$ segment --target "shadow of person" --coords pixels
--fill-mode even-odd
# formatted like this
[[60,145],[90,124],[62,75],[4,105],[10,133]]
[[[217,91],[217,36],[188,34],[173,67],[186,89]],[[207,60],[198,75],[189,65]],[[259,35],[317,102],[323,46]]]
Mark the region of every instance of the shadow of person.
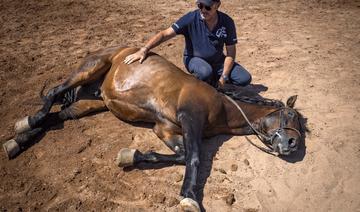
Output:
[[244,87],[231,84],[225,84],[225,85],[221,87],[217,87],[217,90],[222,93],[232,96],[241,96],[254,97],[261,98],[263,97],[259,94],[262,92],[264,92],[268,90],[268,87],[264,86],[266,85],[258,84],[251,84]]

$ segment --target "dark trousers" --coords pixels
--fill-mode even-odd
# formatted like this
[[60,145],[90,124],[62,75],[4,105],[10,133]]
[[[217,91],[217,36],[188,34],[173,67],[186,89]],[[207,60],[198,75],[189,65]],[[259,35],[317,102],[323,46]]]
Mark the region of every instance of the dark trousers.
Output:
[[[223,72],[224,65],[223,63],[211,65],[205,60],[198,57],[190,57],[186,56],[184,59],[185,66],[189,72],[197,78],[210,84],[215,85],[219,79]],[[230,73],[229,78],[231,83],[236,85],[243,86],[250,84],[252,78],[249,72],[243,67],[239,63],[234,63]]]

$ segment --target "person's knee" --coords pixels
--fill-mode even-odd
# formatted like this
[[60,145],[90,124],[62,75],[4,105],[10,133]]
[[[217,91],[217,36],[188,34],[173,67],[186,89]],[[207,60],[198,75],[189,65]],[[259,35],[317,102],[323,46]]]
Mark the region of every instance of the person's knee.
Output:
[[197,79],[204,81],[208,80],[212,75],[212,67],[205,61],[199,58],[195,58],[191,60],[189,64],[189,72],[193,74]]
[[231,79],[230,79],[233,84],[240,86],[245,86],[251,83],[252,77],[250,73],[245,69],[239,65],[237,65],[232,71],[231,75]]
[[208,80],[211,76],[212,74],[212,70],[210,66],[210,68],[208,67],[201,66],[196,69],[195,69],[193,73],[196,77],[197,78],[200,80],[204,81]]

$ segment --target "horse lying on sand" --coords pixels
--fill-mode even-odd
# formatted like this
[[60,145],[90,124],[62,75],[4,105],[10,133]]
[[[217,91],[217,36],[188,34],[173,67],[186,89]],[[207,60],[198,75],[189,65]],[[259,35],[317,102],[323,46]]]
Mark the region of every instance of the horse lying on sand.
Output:
[[[298,112],[292,109],[296,100],[296,96],[290,97],[286,106],[280,101],[266,99],[250,98],[233,95],[234,100],[219,92],[214,88],[190,75],[185,73],[177,67],[159,55],[151,53],[143,63],[133,63],[129,65],[123,63],[124,57],[137,51],[139,49],[124,47],[115,47],[98,51],[86,57],[85,60],[65,82],[49,90],[43,98],[44,103],[41,109],[32,116],[28,116],[15,124],[15,130],[17,134],[14,139],[10,140],[3,145],[5,151],[10,159],[18,155],[26,145],[38,134],[47,130],[45,124],[49,118],[51,108],[53,104],[65,100],[63,109],[57,114],[58,120],[63,121],[68,119],[79,118],[93,112],[109,110],[121,120],[133,122],[140,121],[154,123],[153,132],[175,153],[170,155],[161,154],[154,152],[142,153],[134,149],[123,149],[118,153],[117,162],[120,167],[129,166],[134,166],[141,162],[154,163],[169,163],[186,165],[185,173],[181,193],[184,199],[179,203],[184,210],[199,211],[199,205],[197,201],[196,188],[199,165],[199,154],[202,148],[201,142],[204,137],[209,137],[220,134],[243,135],[258,133],[271,150],[282,155],[288,155],[296,150],[301,139],[299,116]],[[251,123],[252,127],[247,123],[246,119]]]

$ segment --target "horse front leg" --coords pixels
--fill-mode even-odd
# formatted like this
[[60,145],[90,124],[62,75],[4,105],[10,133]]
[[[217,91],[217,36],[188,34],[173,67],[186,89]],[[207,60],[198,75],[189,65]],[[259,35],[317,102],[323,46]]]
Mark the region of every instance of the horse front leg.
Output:
[[186,165],[184,181],[181,190],[181,195],[185,198],[179,203],[184,211],[200,211],[200,207],[197,200],[197,196],[196,191],[199,167],[200,163],[200,145],[202,137],[203,122],[201,118],[201,113],[189,113],[183,112],[178,114],[178,119],[180,122],[182,127],[184,139],[185,155],[185,161]]
[[185,152],[183,142],[183,136],[178,132],[179,130],[177,126],[166,120],[162,120],[161,122],[157,122],[153,129],[154,133],[165,143],[167,147],[171,149],[175,154],[168,155],[156,153],[157,152],[152,152],[142,153],[135,149],[130,149],[126,148],[119,151],[117,158],[117,165],[120,167],[134,166],[135,165],[142,162],[151,163],[169,163],[181,165],[185,165]]
[[152,152],[141,153],[141,152],[135,149],[124,148],[119,151],[119,152],[116,159],[116,164],[120,167],[128,167],[137,165],[137,164],[145,162],[146,163],[150,163],[154,164],[159,163],[168,163],[180,165],[184,165],[185,163],[185,155],[183,154],[173,154],[169,155]]
[[57,97],[61,96],[66,92],[78,86],[90,83],[94,81],[100,77],[108,71],[112,63],[107,62],[104,58],[92,56],[93,57],[86,58],[84,63],[72,74],[72,76],[63,83],[49,90],[47,94],[43,98],[44,103],[42,107],[36,114],[32,116],[28,116],[19,121],[15,125],[15,131],[17,134],[39,127],[44,121],[48,115]]

